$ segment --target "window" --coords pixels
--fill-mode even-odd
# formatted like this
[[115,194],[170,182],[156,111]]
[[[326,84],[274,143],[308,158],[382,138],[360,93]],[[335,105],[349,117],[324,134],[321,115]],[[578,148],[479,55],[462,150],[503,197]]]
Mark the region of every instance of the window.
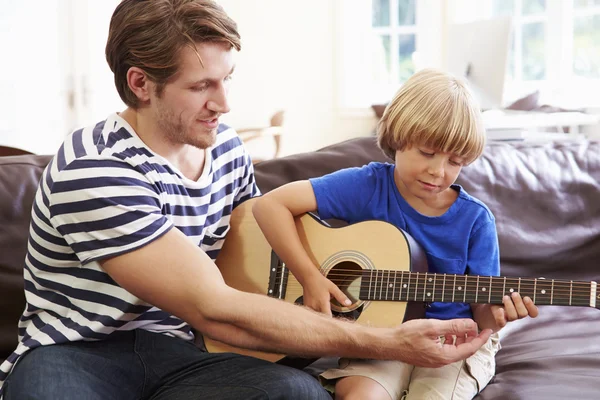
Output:
[[338,35],[336,40],[337,104],[340,109],[354,111],[367,109],[373,104],[381,104],[389,101],[402,83],[418,69],[428,66],[440,66],[443,57],[442,44],[444,21],[444,6],[440,0],[337,0],[335,14]]
[[513,16],[513,38],[507,74],[510,79],[518,81],[543,80],[547,79],[547,74],[545,54],[547,21],[545,0],[493,0],[492,9],[492,16],[498,16],[509,15]]
[[551,101],[568,103],[575,107],[596,104],[598,101],[583,93],[590,93],[593,86],[597,90],[600,86],[600,0],[487,0],[488,16],[509,15],[513,17],[513,37],[507,75],[507,98],[514,98],[519,94],[537,89],[551,93],[548,97]]
[[575,0],[573,10],[573,61],[572,66],[574,75],[594,79],[600,79],[600,0]]
[[376,40],[382,51],[381,52],[384,60],[385,81],[396,86],[405,81],[415,72],[415,63],[413,58],[416,51],[416,38],[417,34],[416,19],[416,0],[372,0],[372,24],[373,32],[376,36]]

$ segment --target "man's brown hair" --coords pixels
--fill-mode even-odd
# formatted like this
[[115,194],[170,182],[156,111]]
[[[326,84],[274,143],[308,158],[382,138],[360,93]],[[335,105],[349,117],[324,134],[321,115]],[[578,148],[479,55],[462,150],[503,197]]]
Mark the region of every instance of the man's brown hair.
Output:
[[128,86],[127,73],[131,67],[140,67],[157,86],[157,94],[160,95],[165,85],[178,72],[180,50],[185,46],[189,46],[195,50],[197,43],[207,42],[228,44],[237,50],[241,49],[240,38],[236,24],[217,3],[210,0],[123,0],[116,8],[111,19],[106,49],[106,59],[114,75],[115,84],[120,97],[126,105],[134,108],[138,108],[138,99]]

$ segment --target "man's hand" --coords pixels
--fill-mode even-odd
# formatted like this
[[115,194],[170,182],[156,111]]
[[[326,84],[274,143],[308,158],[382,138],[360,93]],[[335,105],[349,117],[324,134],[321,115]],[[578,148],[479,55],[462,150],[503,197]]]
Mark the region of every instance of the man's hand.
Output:
[[503,328],[509,322],[529,316],[533,318],[537,317],[539,311],[537,307],[529,297],[522,298],[519,293],[513,292],[510,296],[506,295],[503,298],[503,306],[486,304],[479,304],[473,306],[474,319],[478,322],[479,327],[483,329],[491,329],[496,332]]
[[[470,357],[488,340],[492,331],[487,329],[477,334],[477,324],[471,319],[457,319],[445,321],[430,319],[410,320],[400,325],[398,334],[402,342],[397,349],[399,353],[397,359],[415,366],[437,368]],[[443,345],[440,336],[446,338]]]

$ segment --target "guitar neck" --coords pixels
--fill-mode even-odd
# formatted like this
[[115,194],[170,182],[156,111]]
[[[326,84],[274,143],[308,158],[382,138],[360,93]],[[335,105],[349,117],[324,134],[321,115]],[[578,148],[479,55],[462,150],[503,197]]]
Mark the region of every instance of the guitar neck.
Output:
[[386,301],[456,302],[502,304],[502,297],[515,291],[531,298],[536,305],[587,306],[596,308],[596,282],[551,280],[530,278],[496,277],[468,275],[443,274],[388,270],[363,270],[359,298],[363,300]]

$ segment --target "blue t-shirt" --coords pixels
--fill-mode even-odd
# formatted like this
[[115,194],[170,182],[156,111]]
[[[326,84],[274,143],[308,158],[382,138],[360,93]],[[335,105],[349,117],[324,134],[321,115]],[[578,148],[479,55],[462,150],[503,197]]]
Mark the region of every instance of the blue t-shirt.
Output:
[[[490,210],[480,201],[467,194],[458,184],[451,187],[459,193],[457,199],[443,215],[434,217],[423,215],[410,206],[398,191],[394,179],[394,164],[371,163],[361,168],[349,168],[318,178],[310,179],[316,197],[319,216],[324,219],[334,218],[343,220],[351,224],[369,220],[379,220],[389,222],[412,236],[426,252],[429,272],[441,273],[498,276],[500,271],[499,262],[499,249],[494,217]],[[435,302],[426,310],[426,318],[444,319],[461,318],[472,318],[471,306],[466,303],[443,303]]]

